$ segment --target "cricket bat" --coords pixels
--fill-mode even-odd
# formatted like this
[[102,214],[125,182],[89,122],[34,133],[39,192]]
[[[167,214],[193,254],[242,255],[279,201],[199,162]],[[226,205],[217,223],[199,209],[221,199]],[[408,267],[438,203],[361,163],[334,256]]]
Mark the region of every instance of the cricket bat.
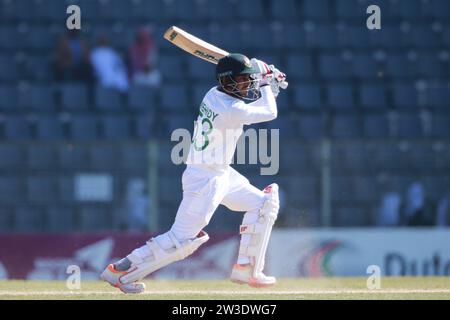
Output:
[[[211,63],[217,64],[220,59],[229,54],[228,52],[217,47],[203,40],[198,38],[176,26],[171,26],[164,34],[164,38],[183,50],[195,56]],[[285,81],[278,84],[282,89],[286,89],[289,84]]]
[[164,34],[164,38],[180,48],[185,51],[193,55],[198,57],[211,63],[217,64],[220,59],[229,54],[229,53],[198,38],[179,28],[175,26],[171,26]]

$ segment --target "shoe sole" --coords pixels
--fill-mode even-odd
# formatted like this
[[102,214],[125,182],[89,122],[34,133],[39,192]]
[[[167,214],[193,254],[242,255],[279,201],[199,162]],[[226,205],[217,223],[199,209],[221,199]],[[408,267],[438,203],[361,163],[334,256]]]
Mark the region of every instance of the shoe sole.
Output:
[[144,292],[145,290],[145,289],[138,291],[126,291],[121,288],[123,287],[118,286],[120,287],[116,287],[125,294],[139,294]]
[[247,282],[240,280],[235,279],[231,279],[230,278],[231,282],[242,285],[245,284],[247,284],[252,287],[257,288],[263,288],[273,286],[276,282],[268,284],[258,283],[256,281],[252,281],[252,279],[248,282]]
[[145,288],[144,288],[141,290],[132,291],[128,291],[124,290],[122,285],[114,285],[104,279],[102,279],[113,287],[118,289],[122,292],[126,294],[139,294],[145,291]]

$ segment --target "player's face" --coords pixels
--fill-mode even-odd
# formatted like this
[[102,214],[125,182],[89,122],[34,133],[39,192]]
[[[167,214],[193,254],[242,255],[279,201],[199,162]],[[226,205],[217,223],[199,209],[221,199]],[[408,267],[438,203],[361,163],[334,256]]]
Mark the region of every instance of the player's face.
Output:
[[237,88],[241,93],[244,96],[246,96],[250,87],[251,83],[251,79],[249,75],[238,75],[240,76],[236,76],[235,79],[238,84],[237,83]]
[[253,79],[250,75],[239,75],[233,77],[229,76],[227,77],[223,77],[219,79],[219,83],[223,90],[229,94],[233,95],[246,100],[251,101],[257,100],[260,97],[259,84],[257,79]]

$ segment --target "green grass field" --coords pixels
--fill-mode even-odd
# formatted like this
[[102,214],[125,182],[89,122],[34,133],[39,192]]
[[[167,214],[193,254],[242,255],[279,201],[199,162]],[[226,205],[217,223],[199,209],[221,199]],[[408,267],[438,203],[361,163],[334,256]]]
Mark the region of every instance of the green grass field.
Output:
[[182,281],[178,280],[146,280],[147,289],[145,293],[136,295],[127,295],[103,282],[97,281],[82,281],[80,290],[68,290],[64,281],[0,281],[0,299],[31,299],[50,300],[59,299],[70,300],[74,299],[89,300],[101,299],[112,300],[130,299],[151,300],[161,299],[166,300],[212,300],[216,299],[251,300],[267,299],[272,300],[280,299],[287,300],[349,299],[450,299],[450,278],[444,277],[391,278],[387,277],[381,279],[381,289],[367,290],[366,278],[332,278],[310,279],[282,279],[273,287],[261,289],[256,289],[243,285],[237,285],[226,280],[213,281],[207,280]]

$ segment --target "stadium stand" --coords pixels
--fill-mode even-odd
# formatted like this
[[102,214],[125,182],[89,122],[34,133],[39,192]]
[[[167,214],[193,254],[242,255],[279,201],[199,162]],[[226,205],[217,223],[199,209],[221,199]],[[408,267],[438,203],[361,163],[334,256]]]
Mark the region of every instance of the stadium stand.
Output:
[[[290,84],[288,90],[280,93],[278,119],[261,127],[272,129],[280,128],[280,178],[286,193],[288,222],[310,221],[311,225],[320,225],[321,196],[323,191],[321,147],[325,141],[331,143],[330,161],[334,226],[371,226],[383,186],[377,181],[384,176],[401,193],[412,180],[419,179],[436,199],[444,193],[450,167],[450,2],[443,0],[379,1],[383,14],[383,30],[367,30],[359,12],[365,13],[369,1],[339,0],[248,0],[241,2],[233,0],[128,1],[120,0],[80,0],[76,1],[38,0],[0,1],[0,232],[65,231],[91,231],[119,228],[116,218],[110,219],[114,208],[123,208],[126,200],[116,192],[112,203],[80,203],[74,199],[74,175],[80,172],[108,172],[115,178],[115,187],[123,191],[128,177],[146,177],[148,173],[148,141],[152,139],[160,144],[158,165],[161,214],[175,214],[176,206],[171,199],[181,200],[180,168],[170,163],[171,130],[182,127],[191,131],[203,94],[215,85],[214,66],[187,55],[162,39],[162,33],[169,25],[178,25],[220,47],[258,57],[285,70]],[[126,93],[77,80],[57,81],[54,75],[54,51],[60,36],[65,34],[65,12],[67,3],[76,3],[83,8],[83,35],[92,48],[98,33],[107,31],[114,47],[125,60],[136,29],[151,21],[158,51],[157,65],[162,77],[162,87],[152,88],[132,84]],[[171,218],[163,216],[161,228],[171,223]],[[308,217],[299,218],[301,207]],[[256,173],[249,180],[260,181]]]

